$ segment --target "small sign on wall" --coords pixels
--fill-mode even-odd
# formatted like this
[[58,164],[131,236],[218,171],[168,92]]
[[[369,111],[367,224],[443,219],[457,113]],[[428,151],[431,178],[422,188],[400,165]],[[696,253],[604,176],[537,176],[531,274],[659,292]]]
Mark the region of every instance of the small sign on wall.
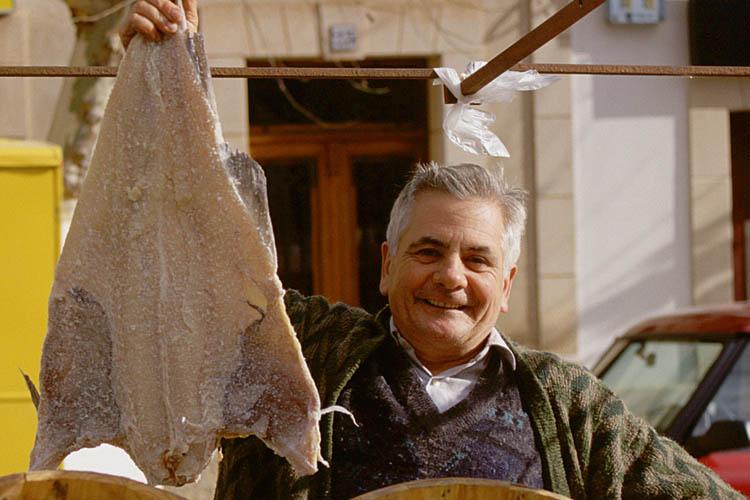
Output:
[[14,5],[15,1],[13,0],[0,0],[0,15],[5,14],[11,13],[14,9]]
[[610,23],[617,24],[653,24],[661,22],[665,19],[664,0],[608,0],[608,19]]
[[330,26],[329,30],[330,50],[332,52],[349,52],[357,50],[357,33],[356,26],[352,24],[335,24]]

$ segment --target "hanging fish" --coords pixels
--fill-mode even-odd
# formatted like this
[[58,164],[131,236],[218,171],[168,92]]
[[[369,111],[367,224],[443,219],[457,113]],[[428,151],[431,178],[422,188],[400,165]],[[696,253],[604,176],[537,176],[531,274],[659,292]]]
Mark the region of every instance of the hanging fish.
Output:
[[291,463],[300,475],[315,473],[319,459],[320,399],[283,306],[263,171],[248,155],[231,151],[223,140],[201,36],[184,30],[160,43],[150,43],[136,36],[122,62],[105,113],[98,141],[57,268],[49,300],[49,323],[42,356],[37,436],[31,456],[31,470],[56,468],[69,452],[107,442],[126,450],[152,484],[180,485],[194,480],[207,463],[220,438],[255,435]]

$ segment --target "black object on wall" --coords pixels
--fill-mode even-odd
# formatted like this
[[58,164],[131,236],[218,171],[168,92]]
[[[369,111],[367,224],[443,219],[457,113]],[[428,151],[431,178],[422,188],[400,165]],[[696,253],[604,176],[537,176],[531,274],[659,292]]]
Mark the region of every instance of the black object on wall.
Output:
[[723,66],[750,66],[750,0],[689,0],[689,27],[691,64],[696,65]]

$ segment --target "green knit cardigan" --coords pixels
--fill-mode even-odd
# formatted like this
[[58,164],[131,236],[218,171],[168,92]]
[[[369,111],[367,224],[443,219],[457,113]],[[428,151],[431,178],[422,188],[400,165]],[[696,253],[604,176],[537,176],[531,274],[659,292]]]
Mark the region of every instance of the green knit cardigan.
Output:
[[[576,499],[704,499],[744,498],[672,441],[659,435],[641,419],[631,414],[614,394],[587,370],[548,353],[528,349],[506,339],[517,360],[517,367],[514,373],[525,408],[531,420],[542,461],[545,489]],[[324,297],[304,297],[291,290],[285,297],[286,308],[303,348],[303,353],[317,386],[323,407],[334,405],[340,393],[360,365],[389,336],[387,325],[390,314],[386,309],[375,317],[364,311],[339,303],[330,305]],[[274,454],[257,438],[222,439],[220,468],[215,498],[219,500],[240,499],[325,499],[330,497],[331,469],[321,465],[315,475],[297,478],[286,460]],[[322,416],[320,423],[322,456],[335,468],[332,456],[333,413]]]

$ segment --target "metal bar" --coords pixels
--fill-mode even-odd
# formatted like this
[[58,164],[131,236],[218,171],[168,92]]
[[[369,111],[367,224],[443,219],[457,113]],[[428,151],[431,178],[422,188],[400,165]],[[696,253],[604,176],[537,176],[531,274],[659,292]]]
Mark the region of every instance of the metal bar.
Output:
[[217,77],[273,78],[326,79],[432,79],[437,78],[437,74],[430,68],[309,68],[287,67],[258,67],[248,68],[217,67],[211,69],[212,76]]
[[573,0],[544,22],[525,35],[491,60],[484,66],[474,73],[468,76],[461,84],[461,91],[464,96],[474,94],[485,85],[532,53],[537,49],[562,32],[606,0]]
[[534,64],[518,64],[511,68],[516,71],[525,71],[533,69],[544,74],[599,75],[622,76],[668,76],[691,77],[745,77],[750,76],[750,66],[680,66],[648,65],[605,65],[583,64],[564,64],[536,63]]
[[0,76],[5,77],[115,77],[117,72],[117,67],[101,66],[2,66],[0,69]]
[[[279,78],[300,79],[401,79],[426,80],[438,78],[431,68],[297,68],[275,67],[212,67],[211,71],[213,78],[238,78],[261,79]],[[544,74],[631,76],[723,77],[750,77],[750,66],[654,66],[632,65],[599,65],[536,63],[534,64],[518,64],[509,69],[517,71],[535,70]],[[118,67],[100,66],[83,66],[79,67],[57,66],[0,66],[0,77],[116,77]]]
[[[246,78],[257,79],[278,78],[301,79],[430,79],[438,77],[431,68],[308,68],[286,67],[211,67],[211,75],[216,78]],[[15,77],[112,77],[116,76],[118,68],[113,66],[84,66],[80,67],[54,66],[0,66],[0,76]]]

